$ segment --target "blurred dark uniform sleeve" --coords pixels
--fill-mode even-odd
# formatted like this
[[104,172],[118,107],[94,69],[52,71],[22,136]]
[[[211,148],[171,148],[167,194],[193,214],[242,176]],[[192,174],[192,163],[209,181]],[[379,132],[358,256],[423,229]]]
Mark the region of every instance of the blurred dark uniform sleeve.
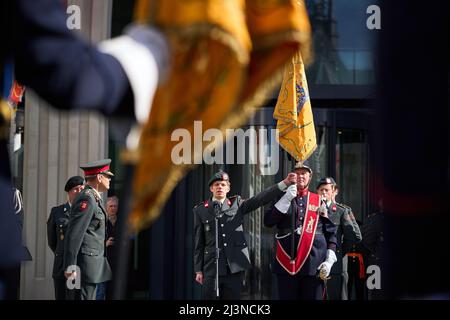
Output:
[[32,1],[19,0],[10,2],[13,7],[13,25],[12,50],[15,61],[17,81],[32,88],[42,97],[50,103],[60,109],[95,109],[107,115],[112,113],[133,115],[133,101],[131,88],[127,77],[119,62],[110,55],[102,53],[77,36],[77,34],[69,30],[66,25],[67,17],[59,1],[51,0]]

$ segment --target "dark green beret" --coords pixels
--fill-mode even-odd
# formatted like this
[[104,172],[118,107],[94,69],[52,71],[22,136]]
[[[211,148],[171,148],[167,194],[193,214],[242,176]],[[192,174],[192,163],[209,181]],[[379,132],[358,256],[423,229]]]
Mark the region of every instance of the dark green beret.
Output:
[[316,189],[318,189],[321,185],[326,184],[330,184],[334,186],[336,185],[336,184],[335,180],[331,177],[325,177],[321,179],[320,180],[318,184]]
[[208,183],[209,187],[210,186],[216,181],[229,181],[229,175],[225,172],[220,170],[220,171],[213,174]]

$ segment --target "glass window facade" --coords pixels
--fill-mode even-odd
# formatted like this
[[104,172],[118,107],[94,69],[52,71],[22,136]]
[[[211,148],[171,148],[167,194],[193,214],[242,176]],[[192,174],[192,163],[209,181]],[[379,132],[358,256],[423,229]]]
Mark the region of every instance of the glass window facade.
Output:
[[307,0],[306,3],[310,17],[313,32],[314,56],[314,62],[307,70],[309,84],[326,85],[368,85],[374,83],[374,47],[376,32],[367,28],[366,21],[369,16],[366,12],[368,6],[376,4],[376,1],[366,0],[348,0],[344,1],[322,0]]

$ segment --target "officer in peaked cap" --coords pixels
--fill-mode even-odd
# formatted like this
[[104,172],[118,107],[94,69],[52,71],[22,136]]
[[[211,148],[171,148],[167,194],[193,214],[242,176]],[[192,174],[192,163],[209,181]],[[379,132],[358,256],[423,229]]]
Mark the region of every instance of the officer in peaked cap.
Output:
[[275,238],[276,246],[274,258],[272,264],[272,271],[276,277],[278,285],[278,298],[282,300],[293,300],[297,299],[312,300],[318,300],[322,299],[325,282],[323,281],[327,278],[336,259],[336,228],[332,222],[326,214],[326,209],[321,202],[319,195],[309,191],[309,187],[313,171],[307,161],[295,163],[294,170],[297,176],[297,183],[288,187],[286,193],[276,199],[264,214],[264,223],[266,227],[277,227]]
[[63,260],[65,237],[67,227],[69,219],[69,215],[70,209],[76,197],[84,187],[84,178],[80,176],[73,176],[67,180],[64,189],[67,193],[67,202],[58,206],[52,208],[47,223],[47,236],[48,244],[54,255],[54,260],[52,276],[54,281],[55,297],[56,300],[66,300],[74,292],[66,292],[66,278],[64,277]]
[[[102,202],[101,193],[107,192],[110,186],[110,181],[113,174],[110,170],[111,159],[105,159],[98,161],[92,162],[79,166],[84,172],[86,182],[86,186],[76,199],[71,209],[68,226],[66,234],[66,240],[64,254],[64,266],[66,278],[77,279],[81,279],[81,300],[95,300],[97,284],[103,282],[110,280],[112,277],[111,269],[106,258],[105,233],[107,214]],[[81,271],[81,275],[76,273]]]
[[80,166],[80,167],[84,172],[85,177],[89,177],[94,176],[98,174],[102,174],[110,176],[114,176],[114,175],[110,170],[111,159],[105,159],[97,161],[96,161],[85,164]]
[[218,171],[207,181],[211,192],[211,197],[194,207],[194,262],[195,280],[202,285],[203,299],[217,299],[217,294],[215,290],[216,270],[215,248],[216,248],[215,232],[216,222],[218,229],[218,238],[219,258],[218,262],[219,284],[219,299],[240,299],[244,274],[245,270],[251,267],[247,245],[242,224],[244,216],[254,210],[266,204],[277,197],[281,196],[286,188],[295,182],[295,174],[290,174],[281,182],[265,190],[249,199],[245,200],[239,195],[227,198],[227,194],[230,190],[230,181],[229,176],[226,172]]
[[325,177],[319,180],[317,188],[317,193],[325,199],[328,212],[328,215],[337,228],[336,236],[337,240],[336,247],[336,253],[337,261],[333,266],[330,273],[331,278],[328,282],[328,299],[333,300],[348,300],[348,294],[347,286],[348,280],[348,274],[347,265],[348,257],[345,256],[352,246],[358,244],[362,239],[361,232],[350,207],[340,204],[335,201],[337,186],[335,180],[331,177]]

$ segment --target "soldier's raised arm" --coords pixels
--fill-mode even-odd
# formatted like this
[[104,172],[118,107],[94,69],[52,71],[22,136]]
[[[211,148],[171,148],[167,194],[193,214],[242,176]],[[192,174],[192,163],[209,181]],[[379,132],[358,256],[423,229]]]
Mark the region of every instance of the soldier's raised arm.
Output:
[[269,203],[275,199],[280,197],[287,188],[291,185],[295,184],[297,180],[296,179],[297,175],[294,173],[289,173],[284,180],[275,185],[270,187],[250,198],[246,200],[240,199],[241,203],[239,208],[239,212],[245,214],[250,212],[256,209]]

